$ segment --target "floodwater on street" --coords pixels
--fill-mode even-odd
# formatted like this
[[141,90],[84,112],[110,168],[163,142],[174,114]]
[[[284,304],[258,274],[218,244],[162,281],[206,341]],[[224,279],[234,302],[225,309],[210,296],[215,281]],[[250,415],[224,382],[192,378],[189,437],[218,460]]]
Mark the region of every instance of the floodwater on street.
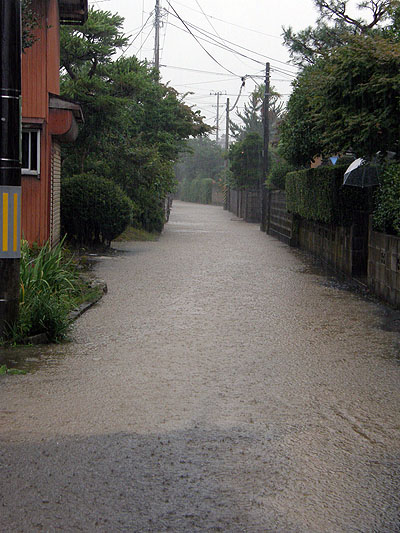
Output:
[[108,295],[76,322],[69,343],[24,349],[31,374],[0,377],[0,532],[74,531],[125,532],[232,532],[327,533],[356,532],[379,533],[400,531],[400,334],[383,328],[384,307],[327,282],[323,273],[309,266],[299,253],[217,207],[175,202],[166,229],[158,242],[116,243],[117,255],[100,259],[94,270],[108,284]]

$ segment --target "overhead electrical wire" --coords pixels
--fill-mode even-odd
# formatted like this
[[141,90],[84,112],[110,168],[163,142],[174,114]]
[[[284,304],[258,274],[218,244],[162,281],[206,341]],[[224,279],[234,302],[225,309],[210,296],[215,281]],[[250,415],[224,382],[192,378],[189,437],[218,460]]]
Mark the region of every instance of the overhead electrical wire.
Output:
[[[279,60],[268,56],[245,47],[221,37],[218,33],[216,35],[193,24],[187,21],[185,21],[187,25],[203,34],[204,35],[209,38],[212,39],[217,36],[220,41],[224,41],[224,43],[228,43],[236,47],[251,53],[270,60],[284,65],[292,68],[297,69],[298,67],[291,65],[284,61]],[[255,61],[256,60],[246,55],[236,51],[230,47],[223,43],[219,43],[227,50],[237,53],[248,59]],[[261,64],[265,64],[263,62],[257,61]],[[175,14],[171,13],[173,16]]]
[[[208,16],[204,11],[200,4],[198,0],[195,0],[200,9],[202,13],[213,30],[215,35],[217,35],[219,39],[223,40],[223,39],[218,32]],[[246,64],[241,60],[239,61],[243,64]]]
[[[136,39],[140,36],[147,25],[152,15],[152,13],[150,13],[146,21],[139,30],[138,32],[132,40],[126,47],[122,52],[121,56],[120,57],[124,56],[127,50],[132,46]],[[141,49],[143,45],[143,43],[141,43]]]
[[198,0],[195,0],[202,13],[215,33],[217,35],[221,38],[218,33],[214,26],[211,22],[209,16],[205,13],[200,4]]
[[[192,82],[190,85],[186,84],[176,84],[173,86],[178,87],[189,87],[193,85],[199,85],[211,83],[215,83],[215,78],[214,80],[210,80],[198,82]],[[225,82],[229,81],[236,80],[236,76],[235,78],[228,78],[224,80],[219,81],[221,82]]]
[[140,47],[136,53],[136,55],[140,53],[144,45],[145,45],[153,30],[153,28],[151,28],[144,41],[142,42]]
[[[240,52],[233,49],[228,46],[218,42],[212,39],[211,40],[207,37],[209,36],[204,37],[196,36],[190,31],[191,35],[195,37],[197,41],[197,39],[199,39],[219,48],[224,49],[222,50],[228,51],[234,54],[255,62],[258,64],[263,64],[265,63],[261,61],[250,57]],[[184,29],[170,22],[171,25],[176,28],[182,31],[186,31]],[[202,33],[204,33],[200,30],[196,30]]]
[[[218,76],[223,76],[225,77],[229,75],[224,73],[218,72],[206,71],[204,70],[191,68],[185,67],[166,65],[164,64],[159,66],[162,66],[160,67],[175,69],[189,71],[200,73],[212,74]],[[236,79],[240,76],[234,75],[234,79]]]
[[235,76],[237,76],[238,75],[226,67],[221,63],[203,46],[199,40],[193,33],[191,30],[179,15],[171,4],[169,0],[167,0],[167,2],[170,7],[181,22],[186,28],[188,32],[189,32],[199,45],[206,53],[210,58],[222,68],[231,74]]
[[[228,25],[234,26],[243,29],[266,36],[278,39],[281,39],[281,36],[274,35],[263,32],[256,30],[230,22],[227,21],[223,19],[212,16],[208,14],[207,16],[208,18],[222,22]],[[180,5],[190,10],[199,13],[201,12],[197,10],[188,6],[187,5],[175,0],[175,3]]]

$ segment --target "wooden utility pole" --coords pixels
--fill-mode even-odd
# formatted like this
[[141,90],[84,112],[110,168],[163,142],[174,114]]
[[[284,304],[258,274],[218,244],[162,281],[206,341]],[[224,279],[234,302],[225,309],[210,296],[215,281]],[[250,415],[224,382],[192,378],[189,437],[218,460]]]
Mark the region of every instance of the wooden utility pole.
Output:
[[[226,151],[224,166],[226,174],[229,167],[229,136],[230,114],[230,100],[231,99],[227,98],[226,105],[226,121],[225,144],[225,153]],[[228,197],[229,193],[229,189],[225,182],[224,187],[224,209],[229,209],[229,199]]]
[[0,337],[4,334],[6,327],[14,323],[18,317],[19,299],[20,236],[21,188],[20,141],[21,121],[20,103],[21,87],[21,5],[20,0],[0,0],[0,175]]
[[[225,143],[225,148],[226,152],[228,152],[229,146],[229,132],[230,114],[230,110],[229,108],[230,104],[230,100],[231,99],[227,98],[226,105],[226,124]],[[226,168],[228,165],[228,158],[227,156],[225,163],[226,163]]]
[[219,138],[219,120],[220,96],[227,93],[225,92],[216,91],[218,92],[213,91],[209,93],[211,94],[209,95],[216,95],[217,97],[217,102],[216,109],[217,107],[216,124],[216,141],[218,144]]
[[154,62],[155,68],[159,73],[160,64],[159,64],[160,42],[160,26],[161,22],[160,15],[160,0],[156,0],[155,9],[155,35],[154,58]]
[[266,196],[265,182],[269,169],[269,108],[270,86],[270,63],[266,63],[265,87],[263,109],[263,173],[259,185],[260,189],[261,209],[261,224],[260,228],[262,231],[266,231],[266,225],[265,221],[267,208],[266,201]]

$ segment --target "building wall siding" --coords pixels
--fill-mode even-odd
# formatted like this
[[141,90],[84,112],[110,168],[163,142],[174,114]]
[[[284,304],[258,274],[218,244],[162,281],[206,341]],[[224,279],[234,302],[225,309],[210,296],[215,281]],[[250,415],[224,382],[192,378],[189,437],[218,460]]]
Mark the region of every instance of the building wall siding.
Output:
[[41,245],[50,238],[51,219],[51,166],[52,138],[48,131],[49,111],[49,93],[59,94],[59,65],[60,61],[59,40],[58,0],[32,0],[32,7],[38,15],[40,23],[35,33],[37,39],[33,46],[25,50],[22,59],[22,109],[23,123],[41,123],[41,162],[40,179],[30,176],[22,176],[22,229],[24,237],[30,242]]
[[61,190],[61,148],[58,142],[53,141],[52,150],[52,168],[51,175],[52,173],[51,188],[51,213],[50,236],[51,244],[54,245],[60,241],[60,216],[61,208],[60,210]]

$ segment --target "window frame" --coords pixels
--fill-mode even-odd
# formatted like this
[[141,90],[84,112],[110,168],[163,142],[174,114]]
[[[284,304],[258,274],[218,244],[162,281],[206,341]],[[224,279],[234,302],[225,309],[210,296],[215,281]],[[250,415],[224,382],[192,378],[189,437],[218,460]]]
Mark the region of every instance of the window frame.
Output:
[[[23,128],[22,135],[27,134],[29,135],[28,148],[28,152],[29,168],[23,167],[23,152],[23,143],[21,137],[21,169],[22,175],[34,176],[40,179],[41,159],[41,128],[28,127],[30,128]],[[34,133],[37,135],[36,144],[36,153],[37,169],[31,169],[32,157],[32,133]]]

